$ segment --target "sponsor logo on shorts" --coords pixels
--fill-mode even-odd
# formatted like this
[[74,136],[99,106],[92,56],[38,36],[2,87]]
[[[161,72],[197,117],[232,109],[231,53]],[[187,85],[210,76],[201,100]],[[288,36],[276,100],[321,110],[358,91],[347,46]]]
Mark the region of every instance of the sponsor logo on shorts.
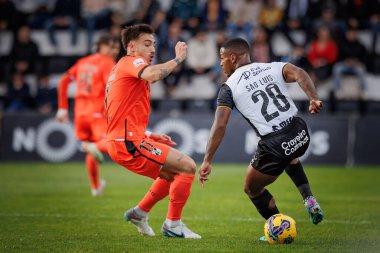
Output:
[[153,155],[157,155],[158,156],[162,155],[162,151],[158,148],[154,147],[153,144],[150,143],[144,140],[140,143],[140,149],[144,149],[149,152],[153,154]]
[[302,131],[298,133],[296,137],[287,142],[282,142],[281,146],[284,151],[285,151],[285,155],[289,156],[294,153],[300,148],[305,145],[306,145],[309,140],[309,138],[307,135],[305,130],[302,130]]
[[161,150],[157,148],[153,148],[153,149],[151,153],[155,155],[159,155],[157,156],[162,155],[162,151]]
[[133,65],[137,68],[141,65],[145,63],[143,59],[141,58],[139,58],[133,61]]

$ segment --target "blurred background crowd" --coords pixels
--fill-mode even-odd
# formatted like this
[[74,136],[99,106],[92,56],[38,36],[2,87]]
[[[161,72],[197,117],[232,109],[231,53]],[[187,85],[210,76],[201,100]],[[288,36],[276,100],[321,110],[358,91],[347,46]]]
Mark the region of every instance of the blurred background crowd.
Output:
[[[181,111],[196,109],[209,112],[214,108],[219,85],[226,79],[219,65],[218,55],[221,44],[229,38],[237,36],[244,38],[251,44],[251,60],[258,62],[287,61],[303,68],[309,73],[316,85],[321,97],[326,103],[326,113],[348,113],[355,112],[362,114],[380,112],[380,64],[378,35],[380,31],[380,2],[376,0],[108,0],[0,0],[0,112],[38,111],[47,114],[55,112],[57,106],[56,89],[60,77],[77,59],[93,52],[93,44],[102,33],[110,33],[119,36],[122,26],[139,23],[151,24],[156,31],[157,51],[155,63],[164,62],[175,57],[174,48],[177,41],[186,41],[188,45],[188,59],[164,80],[152,86],[152,105],[154,110],[166,110],[176,108]],[[306,111],[308,102],[299,87],[292,86],[290,90],[301,111]],[[119,57],[126,53],[122,50]]]

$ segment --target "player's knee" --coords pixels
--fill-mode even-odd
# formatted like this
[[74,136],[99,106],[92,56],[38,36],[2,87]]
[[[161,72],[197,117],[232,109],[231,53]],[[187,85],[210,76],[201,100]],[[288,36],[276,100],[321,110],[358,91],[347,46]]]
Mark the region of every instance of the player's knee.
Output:
[[185,168],[188,174],[190,174],[194,175],[196,171],[196,165],[195,161],[191,158],[189,157],[186,162]]
[[261,188],[255,187],[255,185],[251,183],[247,183],[246,185],[245,183],[244,192],[251,198],[259,196],[262,193],[263,189],[264,188]]

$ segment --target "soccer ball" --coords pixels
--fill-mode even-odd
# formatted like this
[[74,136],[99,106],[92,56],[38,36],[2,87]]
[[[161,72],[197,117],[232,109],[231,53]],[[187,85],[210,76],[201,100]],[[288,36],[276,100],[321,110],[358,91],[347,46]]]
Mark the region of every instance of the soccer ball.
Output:
[[266,221],[264,225],[264,231],[266,239],[270,244],[288,244],[292,243],[295,239],[297,234],[297,230],[296,223],[294,219],[286,215],[282,214],[275,214]]

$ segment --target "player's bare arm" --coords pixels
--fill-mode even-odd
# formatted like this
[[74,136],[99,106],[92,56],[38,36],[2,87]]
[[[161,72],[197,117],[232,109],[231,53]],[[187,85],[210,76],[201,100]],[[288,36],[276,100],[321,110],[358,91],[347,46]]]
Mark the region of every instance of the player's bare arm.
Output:
[[141,77],[143,79],[151,83],[161,80],[165,78],[180,64],[186,59],[187,53],[187,46],[185,42],[177,42],[176,46],[175,47],[176,57],[173,59],[162,64],[152,65],[148,67],[142,72]]
[[231,112],[231,108],[223,106],[218,106],[215,113],[215,117],[213,125],[210,131],[209,137],[206,149],[204,160],[198,171],[199,181],[203,187],[205,181],[207,181],[209,176],[211,172],[211,163],[212,159],[222,140],[224,136],[227,124],[230,117]]
[[60,124],[69,120],[68,108],[68,102],[67,93],[69,85],[72,81],[71,76],[67,73],[65,73],[62,77],[59,84],[58,91],[58,107],[59,107],[56,114],[56,119]]
[[322,101],[318,98],[318,95],[314,85],[309,75],[302,69],[292,64],[289,63],[284,66],[283,70],[283,74],[286,82],[297,82],[302,89],[309,98],[310,99],[309,112],[313,114],[315,113],[319,113],[323,106],[323,105]]

